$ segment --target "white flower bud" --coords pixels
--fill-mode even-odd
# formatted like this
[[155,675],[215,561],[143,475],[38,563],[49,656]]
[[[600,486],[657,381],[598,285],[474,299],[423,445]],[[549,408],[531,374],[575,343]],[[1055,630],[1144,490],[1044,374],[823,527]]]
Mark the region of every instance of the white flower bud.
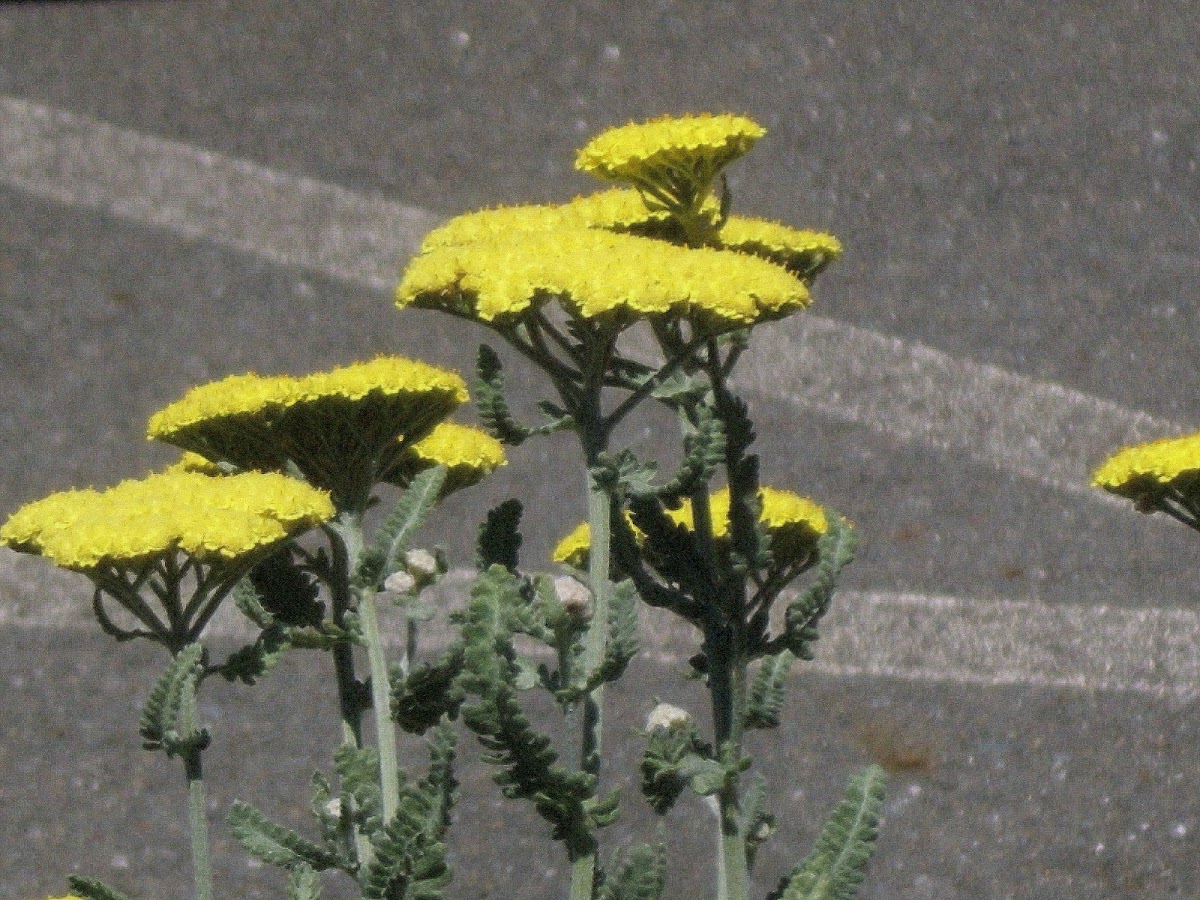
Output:
[[405,555],[405,566],[410,574],[415,578],[419,580],[433,579],[438,573],[438,567],[436,559],[432,553],[423,549],[409,550]]
[[393,573],[385,580],[383,586],[386,591],[399,594],[407,593],[413,589],[416,583],[414,577],[407,572],[402,570]]
[[690,723],[692,719],[691,715],[684,709],[665,702],[657,705],[650,713],[647,719],[646,726],[646,731],[652,731],[657,728],[663,728],[672,729],[678,727],[683,727]]
[[591,612],[591,594],[588,588],[576,579],[570,576],[560,576],[555,578],[553,582],[557,598],[567,612],[579,619],[587,618]]
[[340,819],[342,814],[342,803],[341,798],[333,798],[325,804],[324,809],[326,813],[332,817]]

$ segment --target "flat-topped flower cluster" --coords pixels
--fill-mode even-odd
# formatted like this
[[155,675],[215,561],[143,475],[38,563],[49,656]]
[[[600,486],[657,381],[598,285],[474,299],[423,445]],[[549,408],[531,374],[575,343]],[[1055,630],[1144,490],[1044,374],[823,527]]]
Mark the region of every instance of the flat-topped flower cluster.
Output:
[[634,187],[607,190],[563,204],[503,207],[464,214],[430,233],[396,289],[396,304],[441,310],[505,328],[536,314],[553,299],[574,319],[599,321],[619,329],[642,319],[686,320],[700,333],[719,333],[786,316],[811,303],[806,281],[841,253],[841,244],[831,235],[728,214],[711,194],[711,182],[721,167],[745,153],[764,131],[749,119],[735,116],[690,116],[609,130],[580,151],[576,167]]
[[[230,832],[252,856],[287,869],[289,897],[315,899],[325,873],[343,873],[371,898],[439,897],[451,874],[446,842],[460,785],[455,775],[457,731],[473,731],[506,797],[531,801],[567,854],[573,900],[657,900],[663,895],[668,851],[664,839],[604,858],[600,835],[617,817],[622,798],[602,791],[605,686],[619,679],[638,652],[637,599],[690,621],[702,638],[686,674],[705,683],[710,716],[659,703],[647,726],[639,786],[660,816],[688,789],[715,813],[717,896],[747,900],[755,854],[774,826],[763,783],[747,781],[746,731],[778,726],[789,666],[810,658],[840,570],[854,557],[851,523],[805,496],[761,484],[749,407],[730,385],[751,329],[808,308],[813,279],[843,252],[833,235],[735,214],[722,169],[749,151],[766,131],[744,115],[673,116],[607,130],[577,152],[576,169],[617,185],[564,203],[489,208],[456,217],[430,233],[396,285],[395,305],[440,310],[489,327],[549,378],[557,396],[538,402],[544,420],[522,425],[508,409],[499,354],[480,347],[476,386],[478,413],[492,433],[448,420],[469,396],[457,372],[390,355],[301,376],[240,373],[193,388],[150,418],[146,435],[182,451],[167,469],[108,488],[64,491],[22,507],[0,529],[0,543],[86,574],[96,587],[92,607],[103,630],[120,639],[150,637],[173,656],[144,706],[139,729],[144,746],[181,758],[187,778],[196,899],[213,898],[201,756],[210,744],[196,699],[203,680],[215,674],[253,685],[289,647],[329,652],[341,728],[332,777],[314,775],[311,808],[320,837],[311,841],[240,801],[229,813]],[[414,534],[436,503],[506,464],[504,447],[562,429],[576,433],[588,515],[551,553],[567,572],[556,579],[521,567],[520,501],[510,499],[490,511],[476,533],[477,576],[462,609],[447,617],[459,629],[438,659],[418,659],[418,627],[437,612],[422,593],[449,570],[446,551],[411,547]],[[870,853],[882,802],[883,776],[875,766],[853,779],[809,860],[785,876],[774,896],[797,896],[833,878],[851,892]],[[616,443],[618,426],[640,404],[659,403],[680,423],[674,474]],[[259,634],[218,664],[201,638],[219,604],[230,595]],[[562,742],[538,731],[525,713],[523,693],[546,690],[573,736]],[[398,727],[424,736],[430,765],[416,778],[400,763]],[[84,876],[70,877],[71,900],[125,900],[123,895]],[[641,325],[662,354],[654,362],[628,356],[624,332]],[[369,516],[384,485],[402,489],[390,516]],[[384,605],[403,632],[397,664],[390,664]],[[808,587],[783,596],[802,575]]]

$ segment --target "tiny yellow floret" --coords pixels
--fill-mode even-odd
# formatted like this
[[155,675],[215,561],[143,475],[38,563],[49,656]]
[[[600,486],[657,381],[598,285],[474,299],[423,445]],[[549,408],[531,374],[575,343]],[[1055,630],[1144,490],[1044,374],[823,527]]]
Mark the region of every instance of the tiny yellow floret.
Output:
[[[767,527],[772,539],[772,552],[778,561],[789,561],[806,556],[811,550],[817,538],[829,530],[828,520],[823,508],[813,501],[789,491],[764,486],[759,489],[759,500],[761,504],[760,521]],[[714,537],[720,540],[729,537],[730,490],[727,486],[710,496],[710,512]],[[694,527],[693,513],[690,501],[685,501],[678,509],[667,511],[668,517],[689,529]]]
[[[803,526],[815,535],[824,534],[828,529],[828,521],[823,509],[813,501],[788,491],[765,486],[759,488],[759,499],[762,505],[760,520],[772,530],[795,525]],[[710,495],[710,510],[715,538],[728,536],[731,490],[727,487]],[[667,510],[668,516],[674,521],[690,528],[694,526],[690,501],[686,501],[677,510]]]
[[582,522],[558,542],[552,552],[552,561],[579,569],[583,569],[587,567],[588,554],[590,550],[590,528],[587,522]]

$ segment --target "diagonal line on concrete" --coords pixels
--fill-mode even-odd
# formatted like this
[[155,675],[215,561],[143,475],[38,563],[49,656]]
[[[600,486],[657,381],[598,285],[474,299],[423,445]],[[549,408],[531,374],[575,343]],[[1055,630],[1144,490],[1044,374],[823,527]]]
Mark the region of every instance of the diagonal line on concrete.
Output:
[[[1050,605],[1023,601],[959,598],[909,593],[840,591],[822,626],[814,660],[796,669],[839,677],[891,678],[906,681],[1025,686],[1044,689],[1075,689],[1127,692],[1186,702],[1200,695],[1200,614],[1191,610],[1154,608],[1127,609],[1079,604]],[[91,585],[83,576],[55,569],[43,560],[0,548],[0,629],[95,629],[89,606]],[[643,610],[643,654],[681,665],[696,651],[696,630],[666,612],[651,609]],[[458,608],[469,591],[473,572],[454,569],[438,587],[438,607]],[[210,626],[210,636],[252,638],[245,620],[228,604]],[[431,653],[445,646],[448,636],[444,623],[434,622],[422,632],[422,646]]]
[[[0,183],[58,203],[95,209],[192,238],[202,239],[284,265],[310,269],[383,292],[390,291],[405,259],[418,248],[422,235],[442,220],[433,213],[171,141],[120,128],[80,115],[11,97],[0,99]],[[1106,499],[1087,485],[1087,471],[1108,451],[1123,444],[1183,432],[1180,425],[1057,385],[955,357],[934,349],[810,314],[797,318],[795,328],[762,329],[757,348],[739,371],[741,386],[769,398],[788,402],[879,431],[897,440],[937,450],[960,450],[980,461],[1059,490]]]
[[[386,293],[425,232],[442,220],[430,212],[126,129],[17,98],[0,98],[0,183],[46,200],[102,212],[288,266],[309,269]],[[1182,431],[1180,425],[1057,385],[950,356],[941,351],[808,314],[793,328],[764,329],[740,377],[743,388],[886,434],[899,441],[935,450],[953,451],[1052,488],[1103,500],[1087,484],[1087,469],[1106,451],[1121,444]],[[1129,610],[894,594],[844,596],[832,613],[815,667],[828,673],[931,680],[1124,690],[1189,698],[1200,692],[1199,616],[1176,608]],[[76,590],[60,592],[62,603],[47,602],[47,591],[39,590],[36,615],[26,615],[28,584],[45,578],[6,550],[0,556],[0,627],[64,627],[81,619]],[[663,637],[657,645],[667,653],[678,644]]]

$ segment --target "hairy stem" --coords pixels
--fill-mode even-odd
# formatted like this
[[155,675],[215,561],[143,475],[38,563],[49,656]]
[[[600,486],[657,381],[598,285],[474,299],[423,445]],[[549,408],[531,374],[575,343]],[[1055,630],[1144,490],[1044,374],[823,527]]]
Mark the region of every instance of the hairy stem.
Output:
[[390,822],[397,812],[400,784],[395,725],[390,714],[390,692],[386,658],[379,626],[375,591],[364,588],[359,599],[359,610],[369,663],[373,709],[379,756],[383,817],[384,823]]
[[[354,608],[350,578],[362,549],[361,517],[344,511],[335,523],[327,528],[330,539],[332,563],[329,586],[331,594],[333,624],[340,629],[347,628],[347,614]],[[341,640],[334,645],[333,652],[343,739],[343,743],[357,750],[363,747],[361,720],[362,709],[358,693],[358,685],[352,646],[348,641]],[[367,866],[373,855],[369,838],[356,826],[354,830],[354,840],[359,866]],[[342,802],[352,802],[348,796]]]
[[[183,759],[188,789],[188,807],[190,840],[196,900],[212,900],[212,875],[208,835],[206,794],[202,769],[202,750],[198,745],[189,748]],[[190,683],[182,692],[180,707],[180,732],[185,735],[192,735],[198,732],[195,686]]]

